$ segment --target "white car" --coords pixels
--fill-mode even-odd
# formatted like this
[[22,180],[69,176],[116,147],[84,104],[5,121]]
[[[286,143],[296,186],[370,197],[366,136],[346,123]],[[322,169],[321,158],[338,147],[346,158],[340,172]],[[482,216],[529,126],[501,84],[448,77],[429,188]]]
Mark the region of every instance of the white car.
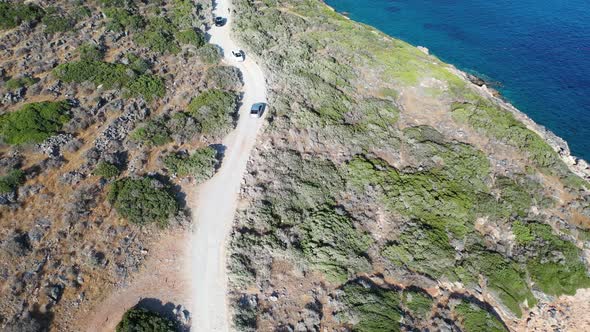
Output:
[[238,62],[242,62],[245,61],[245,53],[241,50],[234,50],[236,51],[231,51],[232,58],[236,61]]

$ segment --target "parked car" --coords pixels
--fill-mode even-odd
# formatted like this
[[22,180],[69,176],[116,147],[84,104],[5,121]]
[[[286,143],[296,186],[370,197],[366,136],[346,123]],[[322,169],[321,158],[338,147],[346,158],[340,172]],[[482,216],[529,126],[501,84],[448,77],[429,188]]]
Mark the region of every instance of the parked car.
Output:
[[254,118],[260,118],[262,115],[266,107],[266,104],[264,103],[256,103],[252,105],[250,112],[250,116]]
[[225,25],[226,21],[226,19],[222,17],[215,17],[214,21],[215,25],[215,26],[220,27],[224,25]]
[[232,56],[235,61],[239,62],[243,62],[245,59],[245,53],[241,50],[234,50],[236,51],[231,51]]

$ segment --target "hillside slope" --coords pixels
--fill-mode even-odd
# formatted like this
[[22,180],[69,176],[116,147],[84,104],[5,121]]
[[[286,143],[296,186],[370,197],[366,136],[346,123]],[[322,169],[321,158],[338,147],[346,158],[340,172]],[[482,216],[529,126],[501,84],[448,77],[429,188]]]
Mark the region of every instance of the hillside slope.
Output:
[[[235,34],[260,60],[269,81],[269,102],[273,107],[267,130],[255,150],[242,191],[243,205],[238,214],[231,245],[230,261],[234,322],[238,330],[315,330],[396,331],[428,328],[432,330],[497,331],[558,326],[583,328],[582,307],[575,304],[587,302],[589,283],[587,255],[590,221],[590,194],[583,161],[575,168],[565,146],[553,137],[485,89],[470,82],[465,75],[422,50],[342,17],[319,1],[272,0],[264,1],[235,0]],[[542,137],[551,138],[554,148]]]

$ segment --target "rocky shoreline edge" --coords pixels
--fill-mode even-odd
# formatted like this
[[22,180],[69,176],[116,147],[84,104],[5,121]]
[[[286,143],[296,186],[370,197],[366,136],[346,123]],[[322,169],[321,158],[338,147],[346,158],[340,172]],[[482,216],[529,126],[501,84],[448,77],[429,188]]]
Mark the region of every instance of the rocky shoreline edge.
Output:
[[[493,100],[505,110],[511,113],[530,130],[536,133],[548,143],[559,155],[562,160],[573,173],[590,182],[590,165],[586,160],[572,155],[568,143],[563,139],[542,125],[538,124],[527,115],[515,107],[509,102],[504,99],[498,91],[488,86],[488,82],[481,78],[458,69],[454,65],[443,62],[452,72],[467,81],[472,83],[478,89],[480,93]],[[351,20],[346,13],[340,12],[328,4],[323,0],[320,1],[334,12],[341,15],[346,19]],[[426,54],[430,54],[428,48],[423,46],[413,45]],[[395,38],[382,32],[381,33],[390,38]],[[374,30],[379,31],[375,27],[369,26]]]
[[521,122],[530,130],[536,133],[548,143],[558,154],[571,171],[585,180],[590,182],[590,166],[586,160],[572,155],[568,143],[563,139],[548,129],[544,126],[537,123],[526,114],[518,109],[509,102],[504,99],[500,93],[496,90],[487,86],[485,80],[460,70],[452,65],[448,64],[454,73],[475,85],[477,89],[487,97],[493,100],[505,110],[513,114],[517,120]]

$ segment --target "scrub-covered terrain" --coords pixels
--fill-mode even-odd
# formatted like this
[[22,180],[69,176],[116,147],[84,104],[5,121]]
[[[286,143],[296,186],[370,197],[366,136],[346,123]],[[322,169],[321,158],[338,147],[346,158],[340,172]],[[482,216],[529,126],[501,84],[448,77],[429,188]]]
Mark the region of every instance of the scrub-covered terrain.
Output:
[[[265,70],[270,88],[268,126],[252,156],[230,245],[229,264],[235,327],[239,330],[317,331],[332,330],[377,331],[424,330],[501,331],[526,328],[527,324],[566,324],[583,320],[580,314],[558,312],[551,303],[590,286],[586,248],[590,245],[590,187],[581,168],[570,167],[567,148],[554,137],[528,122],[521,114],[458,71],[422,50],[344,18],[317,0],[234,0],[234,34]],[[584,301],[582,292],[573,301]]]
[[238,69],[220,64],[221,51],[206,42],[205,32],[211,24],[211,3],[206,1],[166,0],[137,1],[123,0],[69,1],[20,1],[0,2],[0,294],[0,331],[36,331],[40,330],[79,331],[94,307],[114,290],[127,284],[158,248],[153,247],[162,236],[187,238],[191,215],[186,197],[195,185],[211,177],[221,163],[221,150],[217,144],[235,126],[235,113],[241,81]]

